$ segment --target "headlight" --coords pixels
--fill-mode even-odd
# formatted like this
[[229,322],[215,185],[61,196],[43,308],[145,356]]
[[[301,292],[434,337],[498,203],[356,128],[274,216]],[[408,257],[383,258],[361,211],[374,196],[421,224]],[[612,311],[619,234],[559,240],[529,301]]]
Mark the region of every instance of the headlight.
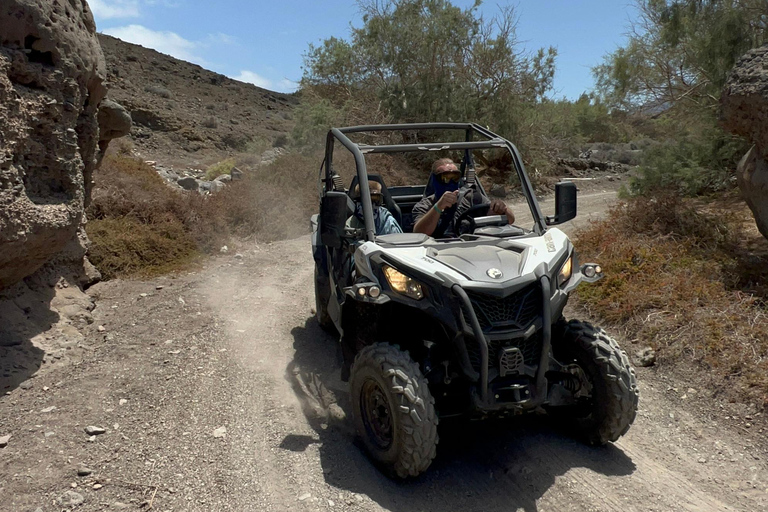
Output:
[[414,299],[419,300],[423,298],[423,293],[421,284],[407,276],[390,266],[384,266],[383,271],[388,282],[392,289],[397,292]]
[[573,255],[570,255],[562,266],[558,275],[558,286],[561,286],[565,283],[571,278],[572,272],[572,263]]

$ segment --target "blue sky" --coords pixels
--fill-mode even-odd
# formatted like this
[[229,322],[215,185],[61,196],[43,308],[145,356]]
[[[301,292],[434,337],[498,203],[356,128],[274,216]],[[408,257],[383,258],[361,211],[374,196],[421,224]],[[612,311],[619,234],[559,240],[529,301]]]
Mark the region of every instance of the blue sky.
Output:
[[[198,0],[89,0],[99,31],[200,65],[208,69],[272,90],[287,92],[294,90],[302,74],[302,55],[310,43],[318,43],[331,36],[348,38],[351,26],[361,26],[360,16],[354,0],[295,0],[271,1],[221,0],[217,2]],[[517,34],[525,49],[533,51],[541,47],[555,46],[558,50],[553,97],[574,99],[594,86],[590,68],[601,62],[603,55],[614,50],[624,42],[630,19],[636,12],[630,0],[521,0],[515,4],[519,19]],[[499,2],[485,1],[480,12],[489,17],[498,12]],[[455,5],[469,7],[473,0],[453,0]]]

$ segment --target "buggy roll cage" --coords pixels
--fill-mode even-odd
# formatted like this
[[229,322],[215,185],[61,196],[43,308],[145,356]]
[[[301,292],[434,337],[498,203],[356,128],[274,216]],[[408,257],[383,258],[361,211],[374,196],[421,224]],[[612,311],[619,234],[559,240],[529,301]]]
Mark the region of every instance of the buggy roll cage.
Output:
[[[324,190],[333,190],[332,166],[334,145],[336,139],[354,155],[360,190],[360,198],[363,210],[366,241],[375,241],[375,231],[367,170],[364,155],[371,153],[387,153],[452,150],[465,150],[465,156],[461,164],[461,171],[463,176],[467,162],[471,162],[471,150],[480,149],[493,149],[506,148],[510,153],[513,165],[519,177],[523,191],[534,218],[534,230],[540,237],[547,229],[546,219],[542,214],[526,172],[519,152],[514,144],[476,123],[409,123],[402,124],[364,125],[339,128],[332,128],[327,134],[325,157],[319,173],[325,169]],[[380,145],[355,143],[346,135],[354,133],[396,131],[408,130],[428,131],[433,130],[449,130],[464,131],[466,140],[457,142],[436,143],[388,144]],[[475,133],[484,140],[473,140]],[[322,187],[320,191],[322,198]]]

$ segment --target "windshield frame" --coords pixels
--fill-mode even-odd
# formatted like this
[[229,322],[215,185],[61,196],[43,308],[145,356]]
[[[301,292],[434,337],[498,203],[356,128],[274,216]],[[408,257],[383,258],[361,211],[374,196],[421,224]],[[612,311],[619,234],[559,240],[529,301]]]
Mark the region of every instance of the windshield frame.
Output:
[[[534,222],[534,231],[541,237],[547,230],[546,220],[541,211],[533,188],[527,174],[519,152],[515,145],[506,139],[475,123],[409,123],[403,124],[368,125],[333,128],[327,133],[325,157],[320,171],[325,170],[324,184],[326,190],[333,190],[332,164],[335,140],[352,153],[354,158],[360,191],[360,199],[363,211],[366,241],[375,241],[374,217],[368,181],[368,176],[365,155],[379,153],[399,153],[428,151],[465,150],[465,157],[460,165],[463,176],[467,162],[471,161],[471,151],[481,149],[507,149],[511,156],[512,164],[520,181],[522,190],[532,214]],[[370,132],[403,131],[410,130],[422,131],[445,130],[464,131],[464,141],[408,144],[360,144],[352,141],[347,134]],[[476,135],[482,140],[474,140]]]

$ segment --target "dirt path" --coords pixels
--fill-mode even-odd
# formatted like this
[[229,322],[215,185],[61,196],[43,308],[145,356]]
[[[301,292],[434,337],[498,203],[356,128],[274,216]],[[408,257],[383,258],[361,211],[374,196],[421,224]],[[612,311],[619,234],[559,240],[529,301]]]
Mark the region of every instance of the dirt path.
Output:
[[[768,467],[760,419],[740,418],[693,382],[680,382],[663,368],[638,368],[641,396],[640,414],[630,432],[615,445],[597,449],[586,447],[552,428],[543,418],[442,425],[438,456],[428,473],[415,482],[395,482],[383,477],[360,451],[345,415],[349,401],[345,383],[340,383],[336,341],[318,327],[313,318],[312,263],[308,236],[275,244],[243,247],[241,257],[229,254],[213,260],[197,273],[148,281],[112,281],[92,288],[98,304],[82,347],[82,362],[41,371],[28,389],[16,388],[0,399],[0,435],[13,434],[7,447],[0,449],[0,511],[96,510],[253,511],[323,510],[458,511],[768,511]],[[85,499],[81,505],[67,507],[55,502],[70,490]],[[103,426],[107,431],[92,440],[82,431],[86,425]],[[607,200],[600,194],[580,202],[581,215],[589,213],[586,204]],[[93,471],[89,476],[76,476],[81,463]]]

